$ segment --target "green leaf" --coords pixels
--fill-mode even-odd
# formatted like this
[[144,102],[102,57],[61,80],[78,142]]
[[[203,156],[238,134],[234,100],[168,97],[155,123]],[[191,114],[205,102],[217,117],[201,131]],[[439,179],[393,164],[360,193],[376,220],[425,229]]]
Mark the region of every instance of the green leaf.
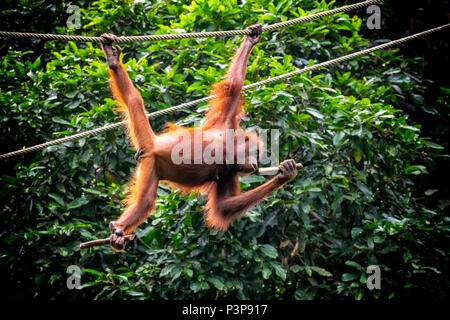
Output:
[[323,268],[317,267],[310,267],[311,269],[317,273],[322,276],[328,277],[332,277],[333,276],[330,272]]
[[305,108],[305,111],[311,115],[319,119],[323,119],[324,117],[320,112],[314,109],[310,108]]
[[72,99],[73,98],[77,95],[78,91],[76,90],[72,90],[74,91],[71,91],[65,94],[67,95],[64,95],[68,98]]
[[340,147],[342,145],[342,141],[343,143],[345,137],[345,133],[342,131],[340,131],[336,133],[333,138],[333,143],[335,147]]
[[357,184],[358,187],[366,196],[371,197],[373,196],[373,194],[371,190],[363,183],[360,181],[358,181]]
[[361,265],[358,263],[357,262],[348,260],[348,261],[345,262],[346,265],[349,266],[353,267],[359,270],[362,270],[363,269]]
[[223,290],[225,285],[224,284],[222,281],[216,278],[208,278],[208,281],[212,284],[219,290]]
[[263,278],[266,279],[268,279],[272,273],[272,270],[266,267],[262,267],[264,268],[261,270]]
[[342,276],[342,281],[349,282],[347,281],[351,281],[360,277],[359,276],[358,274],[344,273]]
[[374,236],[373,241],[378,244],[383,243],[386,238],[386,234],[383,232],[376,232]]
[[194,281],[190,283],[190,289],[195,293],[196,293],[202,289],[202,283],[197,281]]
[[86,188],[82,188],[82,190],[88,193],[95,195],[101,195],[102,193],[100,191],[93,189]]
[[66,205],[65,204],[65,203],[61,196],[60,196],[56,194],[51,193],[47,195],[56,201],[56,202],[62,206]]
[[354,151],[353,154],[354,158],[357,164],[358,163],[360,162],[362,158],[362,154],[360,152],[356,151]]
[[355,295],[355,299],[357,300],[361,300],[363,298],[364,294],[364,290],[362,288],[358,288],[356,291]]
[[127,295],[135,297],[144,296],[144,293],[143,292],[139,292],[130,290],[127,290],[126,293]]
[[187,275],[188,277],[192,278],[194,272],[193,271],[193,270],[186,268],[184,268],[183,271],[183,273]]
[[270,264],[275,271],[275,274],[279,277],[284,280],[286,280],[286,271],[281,264],[271,261]]
[[83,269],[82,268],[83,272],[84,272],[92,274],[99,276],[105,275],[103,273],[96,270],[90,269],[85,269],[87,268]]
[[292,272],[296,273],[305,268],[303,267],[298,266],[300,265],[294,265],[290,266],[289,270]]
[[427,190],[423,193],[427,196],[429,196],[439,191],[438,189],[429,189]]
[[66,126],[71,126],[71,123],[59,117],[55,116],[56,117],[53,117],[52,121],[56,123],[62,124]]
[[430,141],[426,141],[425,143],[431,148],[439,150],[443,150],[445,148],[435,143]]
[[405,172],[408,173],[415,175],[424,174],[428,174],[427,168],[425,166],[419,165],[415,165],[413,166],[409,166],[405,168]]
[[168,265],[164,267],[161,271],[159,276],[162,277],[166,276],[171,272],[174,267],[174,265]]
[[73,209],[78,208],[89,203],[88,199],[87,199],[83,197],[74,200],[70,202],[67,208],[69,209]]
[[261,251],[267,256],[271,258],[277,258],[278,254],[277,250],[272,246],[267,244],[260,246]]
[[443,91],[442,92],[448,95],[450,95],[450,88],[445,87],[441,87],[439,88]]
[[41,56],[39,56],[33,63],[31,67],[32,72],[33,71],[37,71],[37,70],[39,67],[41,63]]
[[363,231],[363,229],[355,227],[356,228],[352,228],[351,232],[351,236],[353,240],[354,239],[358,237]]

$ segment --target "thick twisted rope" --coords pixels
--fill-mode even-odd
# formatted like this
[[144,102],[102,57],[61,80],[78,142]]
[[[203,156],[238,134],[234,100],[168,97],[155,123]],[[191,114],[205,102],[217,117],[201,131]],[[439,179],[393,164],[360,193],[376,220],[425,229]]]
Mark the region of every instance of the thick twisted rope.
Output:
[[[313,71],[336,64],[344,62],[358,57],[363,56],[378,50],[381,50],[399,45],[428,35],[437,32],[442,31],[450,27],[450,23],[442,26],[418,33],[413,35],[389,42],[334,59],[297,70],[289,73],[274,77],[248,85],[244,86],[242,90],[248,90],[256,87],[265,85],[273,82],[282,80],[301,74]],[[51,146],[74,140],[103,132],[125,125],[127,121],[122,121],[99,128],[83,132],[51,141],[41,144],[15,151],[0,155],[0,159],[2,159],[35,151]],[[217,97],[215,94],[207,97],[157,111],[147,114],[148,118],[152,118],[196,105],[213,99]]]
[[[121,43],[126,43],[152,41],[156,41],[174,39],[199,38],[214,37],[225,37],[239,35],[247,35],[252,34],[250,30],[242,29],[244,30],[235,30],[208,32],[185,33],[179,34],[154,35],[132,36],[121,36],[114,42]],[[384,0],[370,0],[322,12],[266,26],[262,28],[263,32],[285,27],[292,25],[310,21],[339,13],[359,9],[380,2]],[[78,36],[67,35],[28,33],[16,32],[0,31],[0,37],[5,38],[13,38],[22,39],[27,38],[49,40],[60,40],[80,42],[102,43],[108,41],[100,37]]]

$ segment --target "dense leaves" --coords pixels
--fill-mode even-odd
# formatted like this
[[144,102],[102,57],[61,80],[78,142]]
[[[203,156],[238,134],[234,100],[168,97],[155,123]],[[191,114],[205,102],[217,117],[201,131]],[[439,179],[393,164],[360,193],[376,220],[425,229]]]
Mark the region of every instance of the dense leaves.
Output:
[[[124,253],[115,254],[107,247],[78,251],[78,243],[108,236],[108,222],[120,215],[127,182],[134,168],[133,152],[122,129],[47,148],[41,152],[2,161],[1,188],[1,262],[11,297],[125,299],[184,299],[205,298],[274,299],[384,299],[429,294],[440,298],[449,293],[445,277],[449,263],[445,242],[448,238],[449,221],[444,212],[450,201],[441,198],[434,207],[426,202],[438,190],[428,189],[422,194],[415,193],[415,180],[434,169],[435,159],[442,156],[445,147],[422,135],[420,123],[411,122],[404,110],[412,105],[421,109],[429,82],[421,76],[422,59],[406,59],[396,49],[365,57],[315,73],[306,74],[245,93],[248,117],[242,123],[247,128],[280,129],[280,159],[292,157],[306,165],[295,181],[266,199],[223,234],[204,228],[201,208],[205,201],[195,195],[182,196],[161,185],[156,211],[137,231],[137,238]],[[38,52],[9,50],[0,60],[0,118],[3,149],[13,150],[118,121],[119,117],[108,89],[108,73],[99,47],[88,44],[46,42]],[[82,30],[67,30],[63,22],[56,28],[57,32],[96,35],[107,32],[123,35],[162,33],[175,30],[187,32],[238,29],[256,23],[269,24],[332,8],[329,1],[181,1],[111,1],[80,2]],[[125,66],[142,94],[148,111],[162,109],[207,95],[211,84],[222,79],[241,37],[221,39],[191,39],[123,45]],[[362,37],[363,20],[354,15],[339,15],[267,33],[251,55],[246,82],[251,83],[358,50],[369,43]],[[193,126],[201,119],[205,105],[154,119],[151,125],[159,131],[167,120]],[[440,97],[424,108],[448,117],[449,88],[442,87]],[[368,265],[381,266],[382,290],[369,290],[366,285]],[[70,291],[66,285],[69,265],[79,265],[83,271],[81,287]],[[257,186],[267,178],[252,176],[241,180],[244,190]],[[54,5],[65,18],[63,4]],[[27,5],[32,12],[46,9]]]

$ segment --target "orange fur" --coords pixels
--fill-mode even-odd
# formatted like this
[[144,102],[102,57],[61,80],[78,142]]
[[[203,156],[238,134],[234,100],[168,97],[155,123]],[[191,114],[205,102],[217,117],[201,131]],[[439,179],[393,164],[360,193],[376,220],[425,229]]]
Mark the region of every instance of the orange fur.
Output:
[[127,208],[128,208],[137,201],[137,186],[136,182],[138,175],[139,165],[135,170],[131,178],[128,183],[127,188],[127,192],[126,196],[122,202],[125,206]]
[[[204,220],[207,227],[213,228],[220,231],[226,231],[234,220],[246,213],[243,211],[229,215],[224,215],[219,208],[217,199],[219,191],[218,189],[219,187],[217,183],[215,183],[210,186],[208,201],[205,206],[205,215]],[[239,181],[238,176],[234,176],[230,182],[230,190],[232,195],[238,195],[240,192],[240,185]]]
[[183,195],[192,194],[197,194],[204,195],[209,194],[210,191],[213,186],[214,182],[208,182],[201,185],[200,186],[192,187],[166,180],[162,180],[161,183],[165,183],[166,184],[172,188],[178,191]]
[[[213,88],[210,95],[216,95],[217,97],[209,102],[209,109],[205,116],[204,122],[202,125],[202,129],[206,130],[215,126],[218,121],[225,117],[226,110],[228,109],[228,98],[234,94],[241,94],[235,92],[237,88],[228,80],[224,80],[217,83],[213,84]],[[239,104],[233,117],[233,129],[237,129],[239,126],[241,120],[244,115],[243,108],[245,100],[241,95]]]
[[[231,223],[245,212],[245,210],[236,214],[226,216],[222,214],[217,206],[217,190],[218,186],[216,182],[208,182],[196,187],[191,187],[170,181],[160,181],[179,191],[182,195],[196,193],[209,196],[208,201],[204,208],[205,216],[205,224],[209,227],[222,231],[227,230]],[[201,130],[207,130],[213,127],[217,122],[223,118],[228,107],[227,102],[227,98],[232,95],[234,89],[229,81],[225,80],[213,85],[212,95],[218,96],[210,102]],[[138,188],[136,182],[140,169],[139,164],[128,184],[127,191],[127,195],[123,202],[127,209],[131,206],[136,203]],[[111,81],[111,90],[119,106],[118,110],[121,114],[124,120],[128,120],[128,109],[116,86],[116,82]],[[159,135],[170,134],[178,130],[183,130],[192,131],[196,128],[181,127],[169,121]],[[240,103],[233,117],[233,127],[237,130],[244,113],[243,109],[244,99],[240,98]],[[128,124],[127,131],[131,142],[136,149],[139,149],[136,136]],[[238,177],[236,177],[232,187],[234,196],[240,193],[240,187]],[[258,137],[254,132],[249,132],[248,135],[256,139],[259,145]]]
[[[217,182],[209,182],[197,187],[191,187],[169,181],[162,181],[183,194],[200,193],[198,194],[208,195],[208,201],[204,208],[205,216],[205,223],[208,227],[223,231],[227,230],[231,223],[237,218],[245,213],[245,210],[236,214],[225,216],[217,206]],[[228,98],[238,93],[233,91],[237,89],[227,80],[213,84],[213,89],[210,94],[218,96],[210,101],[208,110],[205,116],[204,121],[201,127],[202,130],[207,130],[214,127],[220,120],[224,118],[228,108]],[[242,95],[233,117],[232,127],[237,130],[244,113],[243,109],[244,103]],[[177,130],[187,130],[192,131],[194,128],[181,127],[169,121],[161,134],[171,134]],[[237,175],[232,183],[232,194],[236,195],[240,193],[240,185]],[[256,140],[257,144],[260,144],[258,135],[253,132],[246,132],[246,135]]]
[[[119,89],[116,82],[114,81],[114,77],[113,72],[109,69],[107,70],[109,71],[111,78],[110,85],[113,96],[118,104],[118,108],[116,109],[121,115],[124,121],[130,121],[129,120],[129,118],[128,109],[126,105]],[[130,124],[127,122],[127,134],[133,147],[137,150],[139,147],[137,139],[136,134],[131,128]],[[123,64],[121,62],[121,67],[124,68]]]
[[[102,49],[107,58],[111,80],[111,90],[119,106],[118,110],[127,122],[128,135],[134,148],[139,150],[139,159],[137,168],[128,185],[128,194],[124,201],[127,208],[118,219],[112,223],[112,231],[111,246],[118,250],[124,250],[121,231],[128,235],[147,219],[149,213],[155,209],[158,183],[164,182],[184,193],[194,193],[207,194],[209,198],[205,208],[205,224],[218,230],[225,231],[235,219],[245,214],[246,210],[260,201],[270,193],[280,187],[284,181],[277,179],[272,179],[259,187],[241,194],[239,180],[240,176],[249,174],[253,168],[250,161],[254,160],[251,152],[256,151],[253,145],[240,139],[247,135],[252,142],[260,143],[255,132],[238,132],[239,136],[231,146],[227,143],[226,148],[233,148],[239,152],[245,150],[247,154],[245,163],[223,164],[199,163],[200,167],[184,167],[171,161],[170,157],[173,146],[180,133],[191,132],[196,128],[184,128],[168,122],[165,130],[159,135],[173,135],[169,137],[156,137],[148,120],[142,98],[129,77],[120,59],[120,48],[114,47],[109,43],[102,43]],[[249,56],[253,47],[258,41],[254,35],[245,37],[226,74],[227,79],[213,85],[212,95],[217,96],[209,104],[209,109],[200,128],[205,133],[217,134],[212,130],[220,130],[222,135],[228,129],[238,130],[243,114],[244,100],[241,93],[243,86]],[[256,32],[261,32],[261,25],[251,27]],[[108,40],[115,40],[111,35],[104,35]],[[292,169],[292,161],[288,164]]]

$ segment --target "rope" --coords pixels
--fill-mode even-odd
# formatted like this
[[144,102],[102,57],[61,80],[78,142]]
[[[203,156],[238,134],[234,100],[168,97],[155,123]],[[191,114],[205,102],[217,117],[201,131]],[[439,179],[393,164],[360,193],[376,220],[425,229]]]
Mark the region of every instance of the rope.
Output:
[[[301,74],[313,71],[336,64],[344,62],[358,57],[363,56],[378,50],[381,50],[403,44],[403,43],[423,37],[436,32],[444,30],[450,27],[450,23],[442,26],[425,31],[380,45],[376,46],[318,64],[300,69],[289,73],[274,77],[248,85],[244,86],[242,90],[247,90],[274,82],[282,80]],[[124,125],[127,121],[122,121],[99,128],[83,132],[51,141],[41,144],[8,153],[0,155],[0,159],[3,159],[14,156],[31,152],[55,145],[107,131]],[[148,118],[152,118],[182,109],[190,107],[213,99],[217,97],[215,94],[207,97],[157,111],[147,114]]]
[[[242,30],[235,30],[208,32],[185,33],[179,34],[154,35],[132,36],[121,36],[114,42],[119,43],[126,43],[152,41],[156,41],[174,39],[199,38],[214,37],[225,37],[239,35],[247,35],[252,34],[250,30],[244,29]],[[302,17],[266,26],[261,29],[264,31],[271,31],[277,28],[281,28],[292,25],[310,21],[339,13],[359,9],[380,2],[384,0],[368,0],[363,2],[358,3]],[[26,38],[50,40],[60,40],[80,42],[85,42],[100,43],[107,41],[101,37],[77,36],[68,35],[48,34],[28,33],[16,32],[0,31],[0,38],[13,38],[22,39]]]
[[450,23],[445,25],[428,30],[409,36],[396,40],[388,42],[384,44],[376,46],[337,58],[321,63],[285,74],[264,80],[259,82],[244,86],[244,90],[253,88],[277,81],[282,80],[304,73],[317,70],[321,68],[327,67],[331,65],[340,63],[348,61],[358,57],[366,55],[378,50],[382,50],[388,48],[400,45],[406,42],[420,38],[433,33],[441,31],[450,27]]

